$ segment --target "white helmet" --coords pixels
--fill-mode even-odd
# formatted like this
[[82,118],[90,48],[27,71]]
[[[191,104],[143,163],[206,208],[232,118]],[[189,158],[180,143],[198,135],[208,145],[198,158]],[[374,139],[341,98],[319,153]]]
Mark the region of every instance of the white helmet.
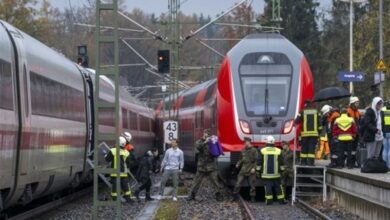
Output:
[[132,135],[128,132],[124,132],[123,135],[127,142],[130,142],[132,138]]
[[332,108],[331,106],[326,104],[327,105],[324,105],[321,109],[322,114],[324,115],[328,113]]
[[126,139],[124,137],[120,136],[119,139],[119,146],[122,148],[124,148],[126,144]]
[[275,142],[275,138],[273,136],[269,135],[269,137],[268,135],[266,139],[267,143],[268,144],[273,145]]
[[351,96],[350,99],[349,104],[352,104],[359,101],[359,98],[355,96]]

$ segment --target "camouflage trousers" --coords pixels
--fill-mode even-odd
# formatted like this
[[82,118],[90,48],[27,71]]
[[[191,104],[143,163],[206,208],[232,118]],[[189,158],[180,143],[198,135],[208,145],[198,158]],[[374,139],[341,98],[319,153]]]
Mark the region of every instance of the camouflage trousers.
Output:
[[196,195],[202,183],[205,178],[209,178],[210,181],[215,188],[216,188],[217,192],[221,193],[222,187],[218,179],[218,174],[216,170],[212,171],[197,171],[192,187],[190,191],[190,194]]
[[233,192],[234,194],[238,194],[240,190],[242,181],[246,178],[248,178],[248,180],[250,187],[250,195],[251,197],[255,197],[256,195],[256,174],[251,174],[248,176],[242,174],[238,174],[237,179]]

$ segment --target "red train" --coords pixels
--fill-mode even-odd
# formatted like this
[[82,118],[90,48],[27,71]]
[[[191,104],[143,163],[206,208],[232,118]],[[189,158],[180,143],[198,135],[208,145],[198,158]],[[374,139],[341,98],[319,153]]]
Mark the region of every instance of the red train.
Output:
[[[243,39],[228,52],[223,62],[217,78],[206,82],[180,93],[178,98],[171,103],[166,99],[166,106],[172,109],[174,115],[179,110],[179,128],[180,132],[179,139],[188,164],[194,164],[195,160],[194,141],[201,137],[203,129],[209,128],[219,136],[225,155],[219,158],[220,174],[228,179],[229,169],[239,158],[239,153],[243,148],[243,137],[250,137],[256,146],[265,146],[265,136],[273,135],[278,146],[287,141],[292,148],[296,130],[293,125],[294,118],[303,107],[304,100],[312,99],[314,91],[312,74],[308,63],[302,52],[293,44],[280,34],[273,33],[251,34]],[[163,103],[161,101],[156,110],[156,115],[160,125],[163,119],[162,110]]]
[[[75,187],[84,181],[91,181],[92,169],[86,161],[93,149],[94,105],[93,99],[94,83],[94,73],[77,65],[58,53],[9,24],[0,20],[0,192],[0,219],[5,208],[18,204],[26,204],[37,198],[58,192],[69,187]],[[154,115],[152,111],[121,90],[121,99],[120,124],[121,130],[132,132],[136,155],[140,155],[153,146],[155,138],[154,133]],[[99,131],[114,130],[115,113],[106,110],[99,113]],[[114,89],[110,80],[102,77],[100,81],[101,92],[98,99],[104,102],[111,102],[114,98]]]

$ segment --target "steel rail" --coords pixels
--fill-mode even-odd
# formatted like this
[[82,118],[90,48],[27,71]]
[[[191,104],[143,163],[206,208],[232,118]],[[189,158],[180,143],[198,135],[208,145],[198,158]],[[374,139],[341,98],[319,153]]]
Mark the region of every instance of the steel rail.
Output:
[[246,202],[242,197],[243,196],[239,195],[239,200],[241,205],[244,209],[247,216],[250,220],[255,220],[255,219],[251,211],[251,210]]
[[317,209],[311,206],[307,203],[300,199],[296,198],[297,205],[303,207],[302,209],[307,212],[308,212],[318,218],[325,220],[332,220],[332,218],[331,218]]

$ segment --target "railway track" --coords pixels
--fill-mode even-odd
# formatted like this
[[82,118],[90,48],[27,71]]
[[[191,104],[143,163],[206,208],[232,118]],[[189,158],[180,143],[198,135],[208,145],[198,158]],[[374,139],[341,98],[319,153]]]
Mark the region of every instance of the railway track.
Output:
[[19,220],[30,219],[39,215],[45,212],[51,211],[55,208],[75,200],[81,197],[88,195],[92,195],[93,189],[93,187],[88,187],[86,188],[78,191],[64,197],[62,197],[56,200],[42,204],[37,207],[30,209],[21,213],[14,214],[11,216],[4,216],[4,219],[9,220]]
[[328,217],[328,216],[317,209],[313,207],[307,203],[300,199],[296,198],[297,203],[296,203],[298,207],[299,207],[312,215],[318,219],[327,220],[332,220],[332,218]]

